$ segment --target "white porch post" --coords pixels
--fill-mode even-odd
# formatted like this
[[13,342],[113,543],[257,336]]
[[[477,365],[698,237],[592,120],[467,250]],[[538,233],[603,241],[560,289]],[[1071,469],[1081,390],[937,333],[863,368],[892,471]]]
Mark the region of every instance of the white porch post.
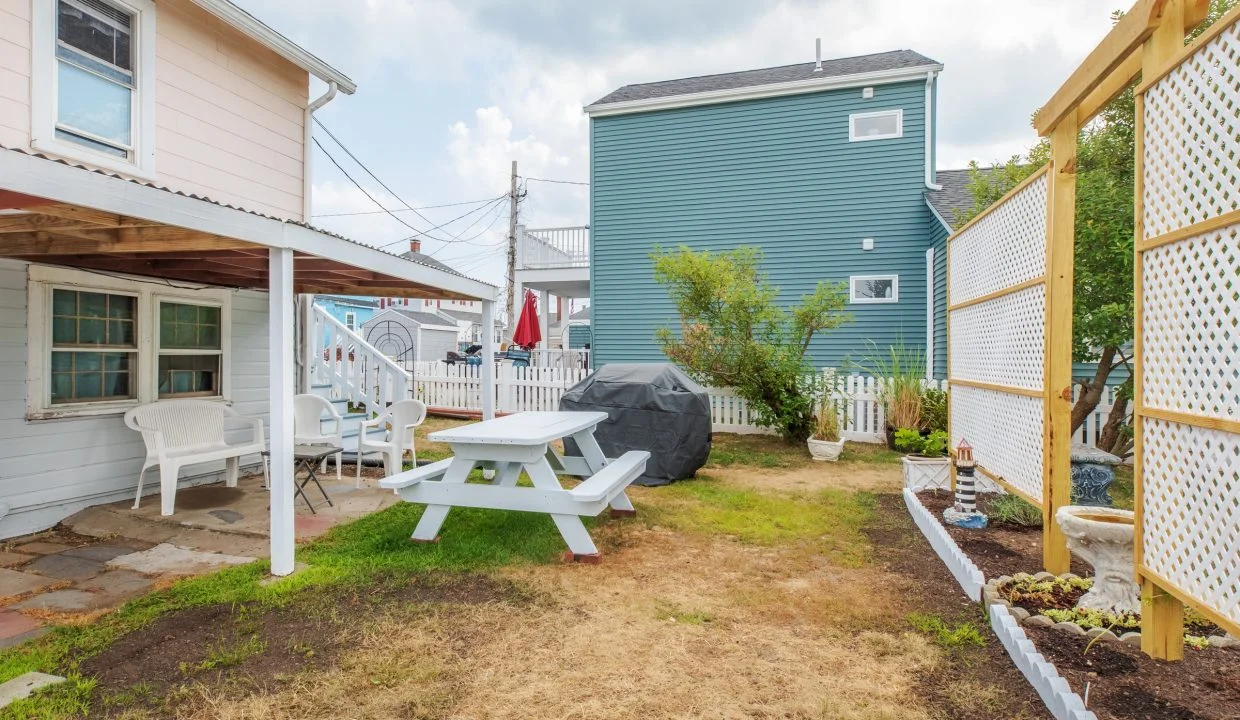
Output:
[[299,392],[310,393],[313,382],[313,373],[315,356],[318,346],[318,339],[315,332],[313,306],[314,294],[300,294],[299,298],[301,315],[300,321],[301,357]]
[[549,293],[546,289],[539,292],[540,316],[540,331],[541,339],[539,346],[541,353],[545,358],[549,345],[549,318],[550,314],[549,297]]
[[296,376],[294,363],[293,250],[285,248],[270,248],[269,253],[269,374],[270,440],[270,506],[271,510],[270,527],[271,573],[277,576],[289,575],[294,569],[294,553],[293,430],[293,396]]
[[483,327],[482,348],[481,352],[483,360],[481,371],[481,398],[483,419],[487,420],[495,418],[495,400],[496,366],[494,359],[496,348],[494,332],[495,301],[482,300],[481,322]]

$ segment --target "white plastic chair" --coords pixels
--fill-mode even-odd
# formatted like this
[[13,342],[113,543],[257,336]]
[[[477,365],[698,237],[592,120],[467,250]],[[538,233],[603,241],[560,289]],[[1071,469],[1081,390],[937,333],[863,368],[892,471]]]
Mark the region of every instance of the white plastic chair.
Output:
[[[266,449],[262,419],[243,417],[231,408],[217,401],[185,399],[160,401],[131,409],[123,415],[126,426],[141,434],[147,453],[138,478],[138,485],[133,509],[139,509],[146,470],[157,465],[160,471],[161,515],[173,515],[179,470],[184,466],[221,460],[226,462],[226,486],[235,487],[237,483],[240,457],[260,453]],[[251,433],[250,440],[235,443],[226,441],[225,421],[230,418],[249,426]],[[264,463],[265,478],[268,469]]]
[[[385,476],[389,477],[403,470],[403,452],[408,449],[416,467],[416,451],[414,445],[414,436],[415,428],[424,422],[426,415],[426,406],[423,402],[411,399],[395,402],[380,416],[372,420],[363,421],[359,428],[357,459],[357,484],[360,488],[360,470],[364,454],[383,453]],[[367,429],[386,427],[387,432],[384,441],[366,439]]]
[[[294,445],[330,445],[343,448],[343,420],[330,401],[320,396],[312,394],[299,394],[294,397]],[[341,468],[343,452],[335,455],[337,480],[341,480]],[[331,432],[323,433],[322,420],[333,420],[335,429]],[[323,470],[326,471],[326,457],[323,461]]]

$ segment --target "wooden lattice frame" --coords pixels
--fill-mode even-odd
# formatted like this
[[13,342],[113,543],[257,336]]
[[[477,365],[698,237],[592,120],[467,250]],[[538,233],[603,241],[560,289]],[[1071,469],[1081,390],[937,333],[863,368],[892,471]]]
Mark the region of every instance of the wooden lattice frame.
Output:
[[1137,571],[1145,585],[1154,586],[1195,608],[1232,633],[1240,633],[1240,175],[1234,159],[1240,155],[1240,123],[1234,110],[1240,101],[1240,13],[1234,11],[1168,61],[1161,72],[1149,72],[1137,95],[1137,212],[1135,397],[1137,534]]
[[1048,167],[1043,167],[951,236],[948,242],[948,371],[950,387],[949,430],[952,448],[965,438],[971,444],[980,471],[1010,491],[1039,506],[1044,506],[1044,464],[1043,439],[1045,420],[1046,285],[1048,261]]

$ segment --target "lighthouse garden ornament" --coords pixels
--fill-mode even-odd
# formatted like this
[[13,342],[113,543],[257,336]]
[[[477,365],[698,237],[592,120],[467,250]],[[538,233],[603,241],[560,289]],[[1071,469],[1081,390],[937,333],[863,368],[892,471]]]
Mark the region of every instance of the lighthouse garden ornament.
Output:
[[982,529],[988,526],[988,517],[976,509],[975,465],[970,444],[963,437],[957,448],[955,462],[956,476],[955,505],[944,510],[944,520],[948,524],[967,529]]

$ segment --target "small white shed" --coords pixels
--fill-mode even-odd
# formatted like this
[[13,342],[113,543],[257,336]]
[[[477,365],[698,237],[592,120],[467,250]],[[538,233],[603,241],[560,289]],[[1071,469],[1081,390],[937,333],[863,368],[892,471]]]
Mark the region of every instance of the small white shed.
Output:
[[445,359],[448,351],[458,349],[458,328],[454,320],[435,313],[417,311],[400,308],[388,308],[372,317],[362,325],[360,332],[364,339],[385,355],[408,370],[412,370],[415,363]]

